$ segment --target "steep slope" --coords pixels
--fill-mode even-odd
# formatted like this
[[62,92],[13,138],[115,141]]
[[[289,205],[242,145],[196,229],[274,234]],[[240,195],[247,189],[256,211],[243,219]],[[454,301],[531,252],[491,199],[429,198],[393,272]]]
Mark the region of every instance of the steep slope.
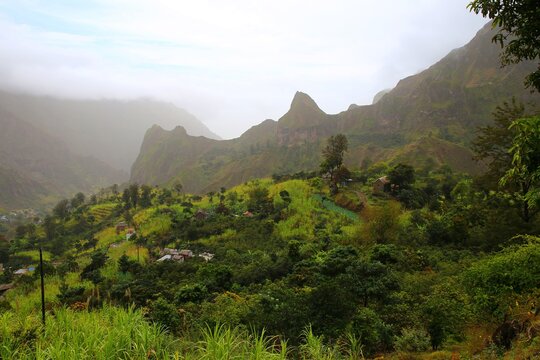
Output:
[[90,191],[97,188],[125,181],[127,175],[93,158],[73,155],[61,141],[49,135],[43,131],[8,112],[0,108],[0,164],[0,207],[7,208],[25,207],[29,206],[36,207],[47,205],[63,196],[69,196],[78,191]]
[[394,89],[381,99],[374,107],[374,113],[378,126],[388,131],[398,130],[414,136],[432,129],[443,136],[453,136],[455,140],[469,140],[473,134],[469,130],[490,121],[493,107],[514,96],[525,102],[532,101],[538,103],[538,95],[525,90],[523,85],[524,77],[536,67],[535,62],[525,62],[512,66],[501,68],[499,56],[500,46],[491,42],[493,34],[490,24],[486,24],[468,44],[461,48],[453,50],[444,58],[426,70],[416,75],[401,80]]
[[201,122],[192,115],[172,104],[148,100],[119,101],[111,100],[69,100],[10,93],[0,91],[0,106],[10,112],[65,142],[71,151],[79,155],[95,157],[114,167],[127,171],[137,156],[145,131],[154,124],[171,129],[179,125],[185,127],[189,134],[196,136],[205,136],[211,138],[220,139]]
[[[289,111],[277,121],[268,120],[250,129],[237,139],[226,141],[204,140],[190,136],[184,131],[167,132],[162,129],[151,129],[146,136],[138,158],[132,168],[131,180],[142,183],[161,184],[177,179],[184,183],[187,191],[202,192],[236,184],[256,177],[307,170],[316,170],[320,161],[320,150],[329,135],[345,133],[349,140],[349,152],[345,160],[349,166],[358,167],[364,160],[397,162],[402,161],[419,166],[426,164],[448,164],[457,171],[477,173],[482,171],[482,166],[473,161],[469,145],[478,126],[491,122],[491,114],[495,107],[513,96],[526,103],[540,106],[540,96],[529,92],[523,85],[524,76],[536,67],[534,63],[523,63],[503,68],[499,65],[500,48],[491,42],[492,32],[489,24],[478,32],[473,40],[462,48],[454,50],[437,63],[420,73],[402,80],[373,104],[364,106],[352,106],[344,112],[333,115],[325,114],[307,94],[296,92]],[[156,141],[156,131],[160,140]]]

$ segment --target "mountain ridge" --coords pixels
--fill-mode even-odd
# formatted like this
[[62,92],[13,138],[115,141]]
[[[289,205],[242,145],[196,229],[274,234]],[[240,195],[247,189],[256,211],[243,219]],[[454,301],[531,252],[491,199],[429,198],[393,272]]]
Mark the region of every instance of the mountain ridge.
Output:
[[59,139],[51,136],[35,126],[17,117],[10,112],[0,107],[0,174],[0,207],[4,208],[37,207],[44,207],[49,206],[60,198],[70,196],[79,191],[88,192],[96,190],[100,187],[122,182],[128,179],[128,174],[115,169],[95,158],[76,155],[70,152],[66,145]]
[[[344,160],[348,166],[358,167],[365,161],[407,162],[417,166],[427,162],[438,164],[448,163],[456,170],[476,174],[483,171],[483,165],[473,161],[469,143],[474,138],[476,128],[490,122],[492,110],[515,95],[519,100],[540,105],[540,99],[523,87],[523,78],[536,65],[531,62],[518,64],[501,68],[499,62],[500,48],[491,42],[492,30],[489,24],[478,31],[475,37],[463,47],[456,49],[422,72],[402,79],[374,104],[352,107],[337,114],[325,114],[310,96],[300,91],[296,92],[287,112],[276,121],[267,120],[249,129],[236,139],[223,141],[209,140],[204,144],[183,132],[182,136],[163,135],[161,143],[150,145],[146,136],[141,149],[153,149],[141,152],[133,165],[130,181],[160,185],[170,183],[174,179],[183,182],[187,191],[194,192],[210,191],[223,186],[231,186],[258,177],[318,169],[321,148],[328,137],[337,133],[345,133],[349,140],[349,153]],[[159,170],[149,164],[162,163]],[[181,160],[189,153],[191,158]]]
[[125,100],[113,100],[109,99],[93,100],[78,100],[0,91],[0,106],[51,135],[60,139],[67,145],[71,152],[85,156],[91,156],[101,160],[116,168],[128,171],[137,156],[146,130],[156,123],[166,128],[173,128],[177,125],[184,125],[190,134],[197,135],[202,135],[212,138],[221,139],[213,133],[201,122],[191,114],[171,103],[147,99]]

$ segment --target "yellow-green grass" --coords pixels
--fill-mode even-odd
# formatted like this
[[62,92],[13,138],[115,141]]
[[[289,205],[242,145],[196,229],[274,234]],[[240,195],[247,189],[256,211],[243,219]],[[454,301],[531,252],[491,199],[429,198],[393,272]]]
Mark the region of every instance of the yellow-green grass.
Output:
[[[137,246],[132,242],[126,240],[116,244],[116,246],[110,246],[107,254],[110,259],[117,260],[124,254],[125,254],[130,258],[134,260],[137,259]],[[139,247],[139,253],[140,261],[144,263],[144,260],[148,258],[148,250],[143,247]]]
[[[34,262],[38,262],[39,260],[39,250],[24,250],[26,251],[21,251],[16,253],[17,257],[18,256],[30,257]],[[42,251],[43,256],[43,260],[46,261],[50,261],[51,259],[51,253],[47,251]]]
[[99,232],[95,235],[95,237],[98,241],[98,247],[107,247],[112,244],[115,243],[119,242],[125,239],[125,234],[121,232],[120,234],[116,234],[116,229],[113,227],[108,227]]
[[[41,308],[41,295],[39,279],[35,278],[34,282],[28,285],[16,287],[15,289],[11,290],[6,293],[6,299],[10,304],[16,314],[22,317],[34,313],[39,312]],[[48,310],[59,305],[57,297],[62,280],[56,275],[51,276],[45,276],[45,300]],[[83,285],[86,287],[91,287],[92,283],[85,281],[81,281],[78,273],[68,273],[64,280],[68,285],[73,286]]]
[[117,205],[116,203],[104,203],[96,205],[95,205],[91,207],[89,211],[95,218],[97,222],[99,222],[110,215]]
[[135,222],[138,226],[138,230],[141,235],[145,237],[154,234],[165,234],[170,230],[172,222],[169,216],[165,214],[161,214],[158,212],[159,208],[147,208],[149,209],[144,209],[136,213],[133,218]]
[[[55,310],[54,315],[49,316],[45,328],[39,326],[39,319],[38,315],[21,317],[11,311],[0,315],[0,358],[5,359],[144,359],[152,358],[163,359],[179,357],[177,342],[161,328],[157,325],[146,322],[141,311],[137,310],[117,308],[106,305],[101,310],[89,312],[59,308]],[[34,340],[21,339],[17,334],[21,332],[36,331]]]

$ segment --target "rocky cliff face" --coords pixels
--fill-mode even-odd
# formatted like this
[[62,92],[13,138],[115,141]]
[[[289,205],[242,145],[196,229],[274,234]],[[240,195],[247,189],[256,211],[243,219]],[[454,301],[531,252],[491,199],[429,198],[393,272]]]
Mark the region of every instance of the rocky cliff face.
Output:
[[[492,33],[488,24],[464,47],[452,51],[445,57],[425,71],[402,80],[374,104],[363,106],[352,106],[347,110],[335,115],[325,114],[307,94],[297,92],[288,111],[277,121],[268,120],[250,129],[237,139],[225,141],[208,140],[204,142],[185,133],[168,132],[166,141],[152,142],[152,128],[146,135],[140,156],[133,166],[131,181],[162,184],[178,179],[187,182],[187,191],[202,192],[237,184],[254,177],[269,176],[275,173],[290,173],[303,170],[317,170],[320,159],[320,150],[328,136],[342,132],[349,138],[350,150],[345,163],[355,168],[367,159],[374,161],[405,161],[414,165],[447,163],[457,171],[479,172],[482,168],[473,161],[468,145],[477,127],[491,121],[491,113],[496,106],[514,96],[523,101],[540,105],[540,97],[527,91],[523,85],[524,76],[535,68],[535,63],[523,63],[501,69],[499,63],[499,48],[491,42]],[[161,169],[156,169],[155,164],[161,164]],[[191,158],[185,161],[188,152]]]

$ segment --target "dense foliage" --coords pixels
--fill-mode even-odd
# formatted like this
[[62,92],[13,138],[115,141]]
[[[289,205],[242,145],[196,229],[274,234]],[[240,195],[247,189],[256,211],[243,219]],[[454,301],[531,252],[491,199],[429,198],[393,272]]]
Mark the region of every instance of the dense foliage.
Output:
[[[472,355],[507,350],[519,344],[528,351],[540,351],[528,334],[538,321],[536,311],[524,321],[516,304],[530,304],[538,295],[540,251],[538,215],[524,221],[510,193],[490,188],[494,182],[454,173],[446,167],[416,169],[404,164],[375,164],[350,176],[357,180],[346,183],[335,198],[322,179],[256,180],[228,190],[224,188],[203,196],[184,195],[183,190],[131,185],[122,192],[115,187],[89,200],[78,194],[72,199],[60,202],[42,224],[20,226],[3,257],[11,270],[36,262],[36,246],[41,243],[45,251],[46,295],[49,322],[44,333],[37,324],[39,304],[38,277],[26,275],[15,278],[16,289],[9,291],[1,307],[6,319],[3,332],[4,351],[24,357],[73,358],[72,354],[80,350],[92,359],[98,346],[128,358],[143,358],[143,352],[158,358],[180,356],[211,359],[213,352],[244,354],[262,350],[268,357],[343,358],[371,357],[383,353],[446,352],[452,343],[454,351]],[[97,322],[123,340],[110,344],[90,333]],[[156,261],[170,248],[190,250],[194,254],[179,261]],[[387,192],[372,192],[373,182],[386,173],[391,182]],[[73,335],[53,333],[60,322],[69,322]],[[484,343],[473,346],[471,335],[479,331]],[[122,316],[136,317],[124,333]],[[137,335],[149,331],[143,346]],[[28,319],[29,323],[12,321],[13,317]],[[332,201],[337,201],[355,210],[346,210]],[[72,347],[61,350],[61,343],[73,343]],[[187,351],[199,340],[202,347]],[[512,146],[522,144],[517,134]],[[6,271],[2,282],[12,281]],[[131,227],[135,233],[126,239]],[[197,254],[212,254],[210,259]]]

